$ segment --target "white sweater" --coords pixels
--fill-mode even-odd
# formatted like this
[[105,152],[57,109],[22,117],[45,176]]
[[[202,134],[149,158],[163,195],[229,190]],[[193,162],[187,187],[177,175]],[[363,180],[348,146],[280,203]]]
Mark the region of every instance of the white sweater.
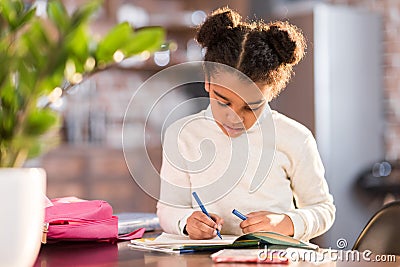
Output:
[[[199,113],[186,117],[172,124],[166,132],[163,142],[163,161],[160,175],[161,179],[160,199],[157,204],[157,214],[164,232],[182,234],[187,218],[199,207],[190,193],[196,191],[209,212],[220,215],[225,221],[221,233],[239,235],[243,234],[239,226],[241,220],[231,213],[234,208],[244,214],[263,210],[289,215],[294,225],[294,238],[308,240],[327,231],[333,223],[335,216],[335,207],[324,176],[324,169],[312,133],[301,124],[275,111],[271,113],[266,112],[260,117],[258,125],[268,125],[267,140],[274,141],[266,144],[262,137],[260,127],[253,126],[244,134],[236,138],[229,138],[212,119],[211,107]],[[249,192],[251,181],[255,177],[267,177],[255,192]],[[261,154],[265,155],[260,162]]]

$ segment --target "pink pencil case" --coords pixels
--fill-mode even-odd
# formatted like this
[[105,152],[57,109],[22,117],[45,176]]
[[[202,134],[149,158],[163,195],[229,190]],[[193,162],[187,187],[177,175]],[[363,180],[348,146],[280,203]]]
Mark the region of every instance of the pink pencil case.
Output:
[[118,236],[118,217],[114,216],[112,208],[106,201],[100,200],[84,200],[74,197],[68,197],[64,198],[51,199],[52,206],[46,207],[42,243],[54,241],[112,241],[120,239],[127,240],[140,237],[144,234],[144,229],[139,229],[134,232],[124,236]]

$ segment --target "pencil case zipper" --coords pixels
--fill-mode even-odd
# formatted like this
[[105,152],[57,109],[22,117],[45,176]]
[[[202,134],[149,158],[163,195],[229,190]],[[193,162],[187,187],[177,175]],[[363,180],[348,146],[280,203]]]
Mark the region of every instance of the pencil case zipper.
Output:
[[[43,244],[46,244],[48,239],[50,238],[62,240],[88,240],[92,239],[93,240],[115,238],[117,237],[118,227],[117,229],[118,221],[118,217],[112,216],[111,218],[98,220],[88,220],[72,218],[61,218],[48,222],[44,222],[43,226],[42,241]],[[103,237],[97,236],[88,237],[76,235],[76,236],[59,236],[69,232],[74,231],[86,234],[89,232],[81,231],[75,231],[78,229],[84,229],[91,231],[88,233],[109,233],[108,235]]]

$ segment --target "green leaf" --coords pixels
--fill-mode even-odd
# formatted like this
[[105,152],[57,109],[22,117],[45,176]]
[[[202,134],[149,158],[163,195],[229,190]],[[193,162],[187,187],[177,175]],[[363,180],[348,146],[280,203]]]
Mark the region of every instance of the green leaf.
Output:
[[25,6],[23,0],[12,0],[11,3],[12,6],[13,4],[13,8],[16,13],[17,16],[23,13],[25,8]]
[[36,8],[28,10],[25,14],[20,15],[19,21],[18,22],[20,28],[22,26],[29,22],[32,18],[34,18],[36,12]]
[[49,85],[52,84],[51,89],[54,89],[55,86],[60,86],[61,83],[64,75],[64,71],[66,63],[68,59],[68,55],[69,53],[65,47],[66,46],[60,45],[56,47],[55,48],[53,52],[47,59],[48,59],[45,71],[42,76],[45,77],[45,80],[49,81]]
[[98,0],[94,0],[86,3],[80,7],[72,14],[71,19],[71,28],[74,29],[78,26],[85,24],[95,12],[96,11],[98,10],[102,3],[103,2]]
[[65,33],[68,29],[71,23],[70,24],[70,19],[65,7],[61,2],[57,1],[49,1],[47,5],[48,10],[47,11],[48,16],[50,19],[59,30],[61,33]]
[[31,159],[32,158],[38,157],[42,152],[42,146],[40,141],[43,141],[41,140],[31,140],[30,143],[31,141],[29,148],[27,158]]
[[37,69],[35,71],[39,71],[46,66],[49,59],[57,52],[54,48],[54,46],[49,37],[43,26],[39,21],[35,21],[31,26],[28,31],[21,36],[21,41],[17,44],[19,45],[18,49],[22,54],[23,60],[28,64]]
[[77,58],[84,64],[89,55],[89,37],[87,31],[87,27],[83,26],[79,26],[76,30],[72,32],[66,37],[65,42],[65,46],[68,53],[69,54],[73,55]]
[[114,53],[119,49],[126,45],[131,39],[132,33],[132,29],[129,23],[125,22],[115,26],[103,39],[98,45],[97,50],[95,54],[97,62],[109,63],[108,62],[112,61]]
[[1,9],[0,11],[0,37],[6,36],[8,33],[8,25],[3,16],[1,12]]
[[2,16],[10,26],[10,30],[16,28],[18,15],[17,13],[21,6],[23,7],[23,5],[22,1],[9,1],[5,0],[0,2],[0,11]]
[[48,70],[44,75],[46,75],[46,73],[51,73],[51,75],[48,75],[44,78],[37,84],[37,88],[39,88],[38,93],[40,95],[47,94],[51,92],[55,87],[60,86],[63,80],[64,76],[64,68],[62,68],[58,67],[58,68],[53,70],[53,71]]
[[15,31],[22,27],[27,21],[34,17],[35,12],[36,8],[32,8],[28,10],[25,10],[25,6],[23,1],[19,0],[12,0],[14,1],[7,0],[4,0],[0,1],[0,13],[4,20],[9,24],[9,28],[11,31]]
[[7,77],[6,81],[2,88],[1,93],[0,91],[1,108],[7,112],[7,113],[14,112],[16,113],[20,107],[20,102],[17,100],[19,100],[16,90],[15,92],[15,88],[11,82],[11,77]]
[[38,77],[39,73],[34,69],[32,69],[32,67],[22,60],[18,61],[19,64],[18,69],[18,78],[19,76],[18,84],[18,88],[19,93],[27,99],[30,98],[35,97],[38,95],[37,94],[34,90]]
[[0,130],[0,140],[2,141],[11,139],[13,135],[13,130],[15,127],[15,116],[11,116],[6,113],[7,112],[2,111],[1,113]]
[[30,136],[37,136],[41,135],[45,133],[53,126],[57,124],[58,120],[58,114],[48,109],[43,109],[45,110],[36,110],[29,114],[28,115],[27,122],[26,126],[24,130],[25,135]]
[[20,103],[17,95],[12,85],[10,77],[7,77],[6,81],[2,87],[2,89],[0,92],[0,108],[2,117],[0,121],[0,140],[7,140],[11,139],[13,134],[16,123],[16,119],[17,113],[20,107]]
[[[6,66],[10,66],[11,62],[11,58],[9,57],[7,48],[1,41],[0,43],[0,59],[1,65]],[[8,68],[0,68],[0,93],[1,91],[2,86],[5,82],[6,78],[8,75],[10,71],[10,69]]]
[[146,50],[149,51],[154,51],[159,49],[165,38],[165,31],[160,27],[146,27],[148,28],[143,28],[137,31],[132,37],[125,45],[122,49],[124,53],[128,56],[132,55],[137,54]]

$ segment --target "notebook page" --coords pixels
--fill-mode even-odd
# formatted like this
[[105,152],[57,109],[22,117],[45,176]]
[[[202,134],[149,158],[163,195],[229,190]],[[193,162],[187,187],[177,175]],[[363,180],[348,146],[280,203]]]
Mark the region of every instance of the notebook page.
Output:
[[222,235],[223,240],[218,237],[212,239],[196,240],[190,239],[189,237],[180,235],[171,234],[163,232],[160,236],[153,240],[144,239],[134,240],[131,241],[132,243],[137,244],[153,246],[166,245],[218,245],[229,244],[233,243],[238,236],[230,235]]

